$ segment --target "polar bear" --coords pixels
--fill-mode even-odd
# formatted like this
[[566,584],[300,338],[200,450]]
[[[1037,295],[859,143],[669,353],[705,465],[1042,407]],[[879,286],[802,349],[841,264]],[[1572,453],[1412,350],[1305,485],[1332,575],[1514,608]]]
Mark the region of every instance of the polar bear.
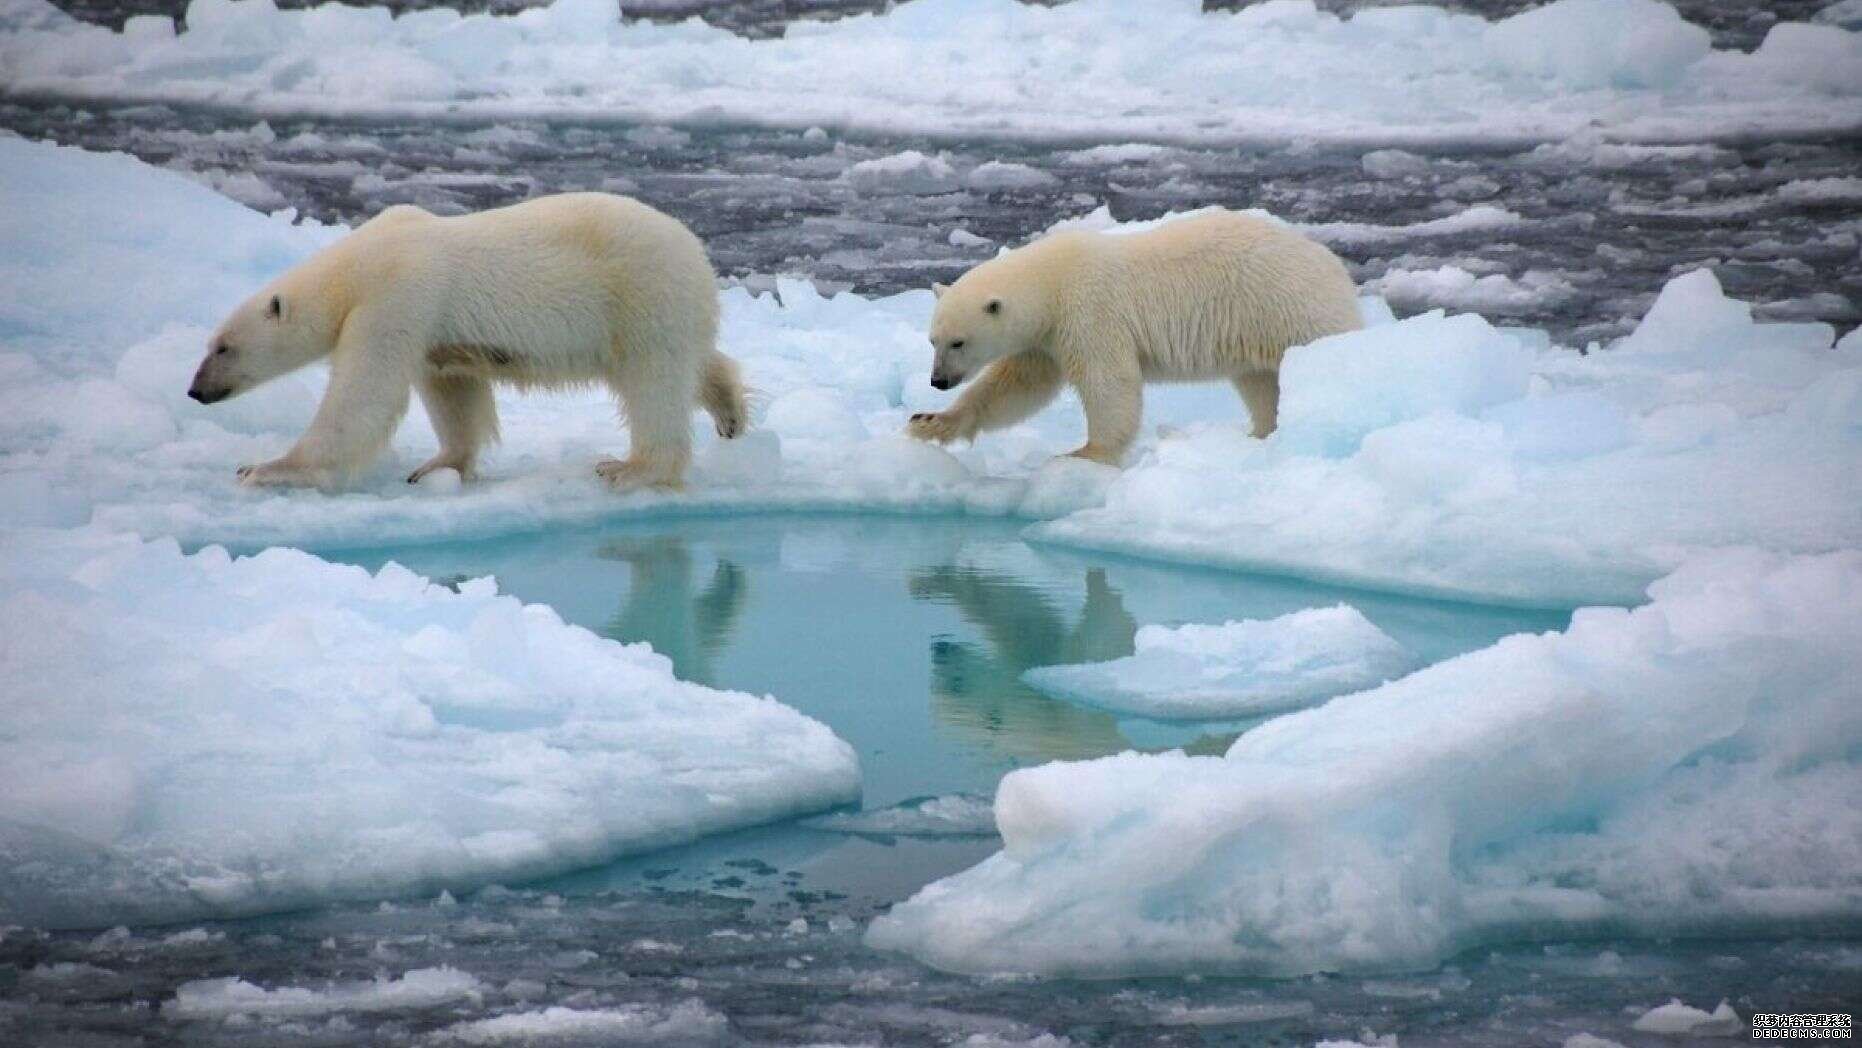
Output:
[[606,383],[619,400],[632,436],[627,460],[603,459],[596,472],[617,487],[679,486],[690,457],[690,413],[695,403],[710,413],[721,436],[735,437],[747,424],[744,395],[735,363],[716,349],[718,306],[714,274],[699,240],[680,222],[638,201],[598,192],[545,197],[472,215],[440,218],[413,206],[394,206],[270,283],[234,311],[215,333],[188,393],[209,405],[327,356],[332,366],[328,388],[309,428],[282,458],[237,471],[245,485],[331,485],[367,465],[385,447],[417,390],[438,437],[439,452],[408,476],[409,483],[444,467],[470,479],[483,444],[498,437],[493,382],[524,388]]
[[1354,286],[1342,262],[1329,249],[1272,220],[1214,209],[1135,234],[1061,231],[974,267],[947,289],[940,284],[929,336],[935,351],[931,385],[950,390],[980,371],[976,383],[943,412],[914,415],[907,426],[912,437],[944,443],[1017,423],[1043,408],[1066,382],[1077,390],[1087,419],[1087,441],[1071,455],[1117,466],[1139,431],[1144,382],[1225,379],[1233,382],[1251,414],[1253,435],[1264,438],[1276,425],[1279,365],[1288,347],[1361,326]]

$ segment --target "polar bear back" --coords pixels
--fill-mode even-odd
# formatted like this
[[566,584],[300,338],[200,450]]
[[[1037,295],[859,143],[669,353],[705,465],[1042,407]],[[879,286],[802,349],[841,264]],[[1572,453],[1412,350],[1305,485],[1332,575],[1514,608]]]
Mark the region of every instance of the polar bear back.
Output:
[[1059,315],[1088,345],[1104,341],[1090,331],[1120,331],[1131,338],[1147,379],[1204,379],[1231,376],[1246,370],[1276,370],[1287,348],[1361,326],[1354,287],[1345,266],[1330,250],[1277,221],[1218,210],[1169,222],[1152,230],[1136,234],[1062,233],[1094,240],[1066,253],[1081,261],[1078,279],[1062,285],[1069,300]]
[[525,384],[558,385],[600,379],[627,353],[697,352],[714,345],[718,313],[715,278],[700,242],[683,224],[640,202],[604,193],[555,195],[474,214],[438,218],[414,208],[391,208],[356,232],[354,248],[373,257],[392,259],[407,271],[383,282],[409,298],[402,307],[409,318],[430,317],[434,364]]

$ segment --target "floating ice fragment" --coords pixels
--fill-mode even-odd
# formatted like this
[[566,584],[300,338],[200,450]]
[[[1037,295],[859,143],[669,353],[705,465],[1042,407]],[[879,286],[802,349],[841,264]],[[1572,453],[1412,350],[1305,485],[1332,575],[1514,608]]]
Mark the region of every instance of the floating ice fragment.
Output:
[[1663,1005],[1651,1009],[1638,1018],[1632,1025],[1633,1029],[1643,1032],[1675,1036],[1706,1037],[1741,1037],[1747,1032],[1745,1022],[1727,1002],[1722,1000],[1712,1013],[1685,1004],[1677,998]]
[[236,977],[189,981],[181,985],[166,1010],[185,1018],[207,1018],[240,1015],[272,1017],[298,1017],[340,1012],[377,1012],[424,1008],[462,1000],[478,1001],[486,987],[473,975],[447,966],[406,971],[401,977],[332,984],[320,989],[290,986],[268,990]]
[[996,832],[992,802],[987,798],[959,794],[908,799],[890,807],[857,812],[833,813],[804,820],[804,826],[846,833],[916,837],[969,836],[994,836]]
[[1056,696],[1118,712],[1166,719],[1226,719],[1289,709],[1380,684],[1414,667],[1412,656],[1353,607],[1344,605],[1304,610],[1269,620],[1248,620],[1217,625],[1145,626],[1136,634],[1136,654],[1107,662],[1041,667],[1028,671],[1024,678],[1030,685]]

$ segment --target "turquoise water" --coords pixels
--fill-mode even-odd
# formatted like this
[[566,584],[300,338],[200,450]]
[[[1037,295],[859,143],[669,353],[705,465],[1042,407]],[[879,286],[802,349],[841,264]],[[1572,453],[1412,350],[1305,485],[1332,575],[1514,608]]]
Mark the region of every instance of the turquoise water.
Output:
[[[863,766],[863,808],[880,809],[918,798],[962,794],[988,799],[1003,773],[1021,766],[1099,756],[1131,749],[1219,752],[1252,723],[1161,722],[1124,718],[1042,695],[1020,681],[1029,668],[1130,655],[1138,626],[1267,617],[1347,601],[1426,663],[1481,647],[1511,632],[1562,628],[1568,615],[1448,604],[1337,589],[1300,582],[1070,553],[1022,542],[1018,522],[986,519],[776,515],[646,521],[485,541],[329,554],[373,568],[391,560],[441,581],[494,575],[503,591],[552,606],[569,621],[623,642],[646,642],[672,660],[681,678],[771,696],[826,723],[855,747]],[[732,837],[570,878],[569,884],[621,884],[639,877],[760,894],[740,864],[785,862],[817,887],[889,902],[928,880],[967,866],[994,849],[993,840],[851,836],[793,826]]]

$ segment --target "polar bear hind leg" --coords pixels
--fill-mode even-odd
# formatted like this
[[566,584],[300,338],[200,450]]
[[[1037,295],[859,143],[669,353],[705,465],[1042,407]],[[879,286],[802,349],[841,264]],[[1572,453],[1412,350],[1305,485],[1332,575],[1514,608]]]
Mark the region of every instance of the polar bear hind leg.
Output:
[[713,419],[717,433],[727,439],[734,438],[746,431],[748,420],[745,393],[736,361],[714,349],[707,358],[699,389],[699,403]]
[[608,381],[623,410],[630,435],[630,451],[627,459],[605,459],[596,465],[597,474],[619,490],[644,487],[680,488],[691,454],[691,412],[697,399],[702,359],[680,346],[637,340],[618,351]]
[[429,473],[446,468],[455,469],[463,480],[471,480],[475,474],[478,455],[484,444],[498,439],[496,407],[491,383],[481,376],[446,374],[428,370],[418,378],[415,388],[426,410],[440,444],[438,453],[407,476],[408,483],[416,483]]
[[1273,432],[1277,425],[1277,409],[1280,392],[1277,372],[1269,370],[1247,371],[1235,377],[1233,382],[1248,410],[1252,426],[1252,437],[1265,438]]

